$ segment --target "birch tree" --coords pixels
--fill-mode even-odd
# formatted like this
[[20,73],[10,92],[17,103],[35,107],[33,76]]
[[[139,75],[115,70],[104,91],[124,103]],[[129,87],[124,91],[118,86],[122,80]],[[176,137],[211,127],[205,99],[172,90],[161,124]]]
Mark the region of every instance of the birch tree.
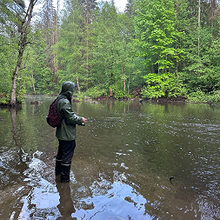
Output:
[[11,107],[16,105],[19,98],[19,96],[16,96],[17,82],[18,74],[20,70],[22,63],[23,55],[26,47],[29,42],[28,36],[30,32],[31,18],[32,20],[34,6],[35,6],[38,0],[30,0],[27,9],[23,0],[14,0],[13,2],[7,1],[9,2],[5,1],[1,2],[1,5],[5,12],[10,13],[11,13],[14,18],[9,22],[12,28],[11,29],[12,35],[17,37],[17,53],[16,64],[13,72],[12,79],[12,84],[10,96],[10,103]]

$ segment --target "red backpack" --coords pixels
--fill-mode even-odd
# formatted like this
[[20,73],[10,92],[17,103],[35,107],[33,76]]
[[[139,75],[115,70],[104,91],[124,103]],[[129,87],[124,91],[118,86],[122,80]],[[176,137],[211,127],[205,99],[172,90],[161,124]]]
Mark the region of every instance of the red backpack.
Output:
[[57,102],[61,99],[65,97],[59,97],[55,99],[51,104],[49,109],[49,113],[46,117],[47,122],[50,126],[54,128],[59,126],[61,123],[62,119],[58,116],[57,107]]

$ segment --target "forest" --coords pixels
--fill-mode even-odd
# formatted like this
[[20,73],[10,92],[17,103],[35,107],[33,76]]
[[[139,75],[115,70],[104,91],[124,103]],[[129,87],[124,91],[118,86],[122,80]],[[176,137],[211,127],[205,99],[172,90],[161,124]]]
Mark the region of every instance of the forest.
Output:
[[201,102],[216,103],[220,101],[220,15],[220,1],[216,0],[128,0],[125,11],[121,13],[116,7],[113,0],[109,2],[92,0],[64,0],[63,7],[60,7],[60,0],[0,0],[0,103],[11,105],[21,103],[26,94],[57,95],[60,91],[62,83],[66,81],[73,81],[78,87],[75,93],[79,98],[86,96],[94,98],[103,97],[110,97],[118,99],[131,98],[137,96],[146,99],[171,99],[183,98],[193,102]]

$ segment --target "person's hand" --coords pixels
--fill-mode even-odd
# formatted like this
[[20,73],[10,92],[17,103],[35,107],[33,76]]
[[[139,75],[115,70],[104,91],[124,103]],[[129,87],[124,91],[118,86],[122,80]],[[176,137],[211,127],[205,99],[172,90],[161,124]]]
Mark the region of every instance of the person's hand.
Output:
[[82,123],[83,123],[88,120],[86,118],[82,117]]

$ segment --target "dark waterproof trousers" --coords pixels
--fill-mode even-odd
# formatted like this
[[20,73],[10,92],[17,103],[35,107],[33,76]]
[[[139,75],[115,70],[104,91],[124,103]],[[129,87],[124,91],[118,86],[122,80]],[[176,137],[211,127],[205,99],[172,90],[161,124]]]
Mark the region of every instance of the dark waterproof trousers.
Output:
[[75,145],[75,140],[71,141],[65,141],[59,140],[58,152],[56,158],[56,164],[55,171],[56,175],[61,175],[61,182],[69,182],[70,180],[70,173],[71,163],[75,148],[76,144]]

